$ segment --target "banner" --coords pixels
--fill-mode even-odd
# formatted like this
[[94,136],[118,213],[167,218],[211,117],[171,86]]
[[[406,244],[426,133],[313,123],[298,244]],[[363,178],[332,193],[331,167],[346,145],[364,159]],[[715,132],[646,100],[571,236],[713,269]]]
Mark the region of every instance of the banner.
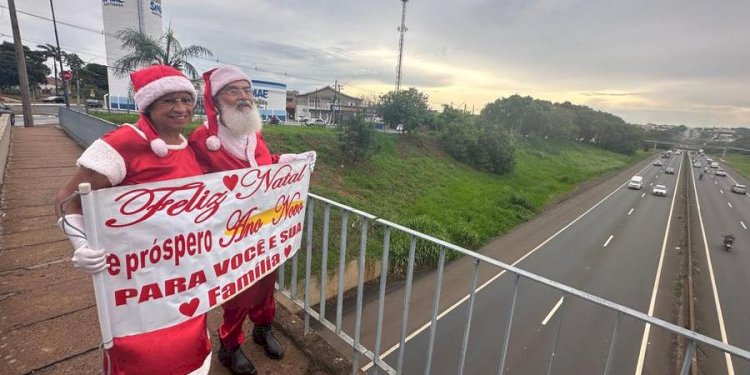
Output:
[[97,190],[83,196],[86,226],[93,246],[108,250],[108,268],[94,277],[100,321],[104,340],[151,331],[174,325],[204,313],[224,303],[272,272],[296,253],[301,243],[310,173],[306,160],[165,181]]

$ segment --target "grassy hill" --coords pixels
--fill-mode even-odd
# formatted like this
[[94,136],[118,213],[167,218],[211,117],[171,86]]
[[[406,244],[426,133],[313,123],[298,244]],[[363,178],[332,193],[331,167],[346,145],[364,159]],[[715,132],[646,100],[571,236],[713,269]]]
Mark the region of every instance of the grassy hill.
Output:
[[315,193],[401,224],[411,217],[427,215],[445,226],[468,225],[478,233],[482,243],[504,232],[535,215],[556,198],[572,189],[579,184],[608,172],[620,169],[642,158],[643,154],[627,156],[576,143],[523,139],[515,143],[516,167],[513,173],[501,176],[480,172],[458,162],[440,150],[434,138],[423,135],[377,134],[381,149],[372,159],[359,165],[347,166],[336,149],[336,133],[329,130],[292,127],[264,127],[265,139],[274,152],[299,152],[312,149],[318,152],[318,160],[310,189]]

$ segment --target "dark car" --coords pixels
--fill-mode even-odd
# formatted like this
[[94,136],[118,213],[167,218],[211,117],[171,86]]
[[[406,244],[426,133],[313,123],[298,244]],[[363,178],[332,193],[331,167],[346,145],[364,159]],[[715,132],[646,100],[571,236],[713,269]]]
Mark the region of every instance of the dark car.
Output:
[[0,104],[0,115],[9,114],[10,116],[10,124],[12,127],[15,123],[15,116],[12,110],[9,106],[2,104]]
[[87,107],[94,108],[99,108],[103,107],[103,101],[95,99],[88,99],[84,102]]
[[674,175],[675,173],[675,172],[674,168],[670,167],[669,167],[665,169],[665,174],[669,174]]
[[63,96],[50,96],[43,99],[42,100],[43,103],[65,103],[65,100]]

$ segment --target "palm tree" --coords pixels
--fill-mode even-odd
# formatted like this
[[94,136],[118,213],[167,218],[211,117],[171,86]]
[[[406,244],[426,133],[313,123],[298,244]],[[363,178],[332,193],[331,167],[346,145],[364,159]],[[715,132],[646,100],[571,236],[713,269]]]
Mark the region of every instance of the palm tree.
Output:
[[42,52],[46,59],[53,58],[53,64],[55,84],[55,95],[59,95],[58,84],[58,73],[57,64],[59,56],[58,55],[58,49],[54,45],[48,44],[36,46],[42,50]]
[[183,48],[175,38],[171,28],[157,39],[142,32],[131,29],[120,30],[116,35],[121,40],[123,49],[131,49],[132,52],[115,61],[115,72],[119,75],[124,75],[141,67],[156,63],[170,66],[185,72],[193,78],[199,77],[193,65],[187,59],[212,56],[212,52],[203,46],[193,45]]

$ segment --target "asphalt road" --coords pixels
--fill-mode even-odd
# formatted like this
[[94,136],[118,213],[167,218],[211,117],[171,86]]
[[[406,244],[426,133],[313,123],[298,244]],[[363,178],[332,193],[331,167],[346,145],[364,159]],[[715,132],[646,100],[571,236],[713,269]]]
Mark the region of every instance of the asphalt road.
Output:
[[[50,125],[58,123],[58,110],[60,106],[64,106],[64,104],[40,104],[32,104],[32,114],[34,118],[34,125]],[[24,126],[23,112],[20,103],[18,104],[8,104],[13,110],[16,115],[16,122],[15,126]],[[77,107],[74,103],[70,107]]]
[[[575,222],[517,265],[526,270],[641,311],[648,311],[677,180],[676,175],[664,175],[661,167],[647,166],[641,173],[645,183],[642,191],[619,188]],[[521,283],[510,340],[506,374],[546,374],[558,329],[558,320],[562,317],[552,369],[555,374],[603,373],[616,314],[578,300],[564,299],[560,293],[526,281]],[[502,340],[504,336],[513,280],[509,275],[503,275],[478,293],[475,305],[466,363],[466,373],[496,373],[499,365]],[[461,340],[465,328],[468,306],[464,303],[438,320],[432,364],[432,374],[453,374],[458,372]],[[626,320],[621,325],[612,365],[612,374],[634,374],[640,351],[644,324]],[[404,373],[422,373],[426,366],[429,329],[410,339],[406,347]],[[656,182],[669,186],[670,197],[656,197],[648,193]],[[669,163],[679,172],[680,158],[673,158]],[[385,359],[395,366],[397,350]],[[668,368],[669,362],[653,365]]]
[[[698,312],[699,327],[703,333],[742,348],[750,348],[750,331],[747,327],[750,308],[750,294],[747,289],[750,285],[750,237],[750,196],[733,193],[730,189],[734,183],[748,185],[748,182],[735,173],[720,160],[718,164],[730,174],[726,177],[714,176],[715,169],[709,168],[709,173],[704,176],[703,180],[698,179],[701,168],[692,168],[691,179],[697,202],[695,211],[700,218],[694,227],[697,232],[698,245],[696,248],[703,271],[701,277],[696,279],[696,286],[701,307]],[[701,367],[707,373],[750,374],[750,364],[740,359],[728,360],[726,356],[709,350],[702,358]],[[723,250],[722,235],[726,233],[733,233],[736,237],[734,249],[730,252]],[[697,160],[704,166],[708,165],[704,157],[697,156]]]

